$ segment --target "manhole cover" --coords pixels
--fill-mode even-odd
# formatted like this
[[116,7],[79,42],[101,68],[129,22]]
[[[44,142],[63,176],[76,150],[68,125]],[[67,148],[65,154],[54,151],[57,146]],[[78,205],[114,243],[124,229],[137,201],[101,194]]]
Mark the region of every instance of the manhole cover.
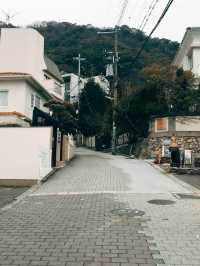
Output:
[[200,195],[194,194],[185,194],[177,193],[176,195],[182,199],[200,199]]
[[148,203],[158,205],[170,205],[175,204],[175,201],[167,200],[159,199],[156,199],[148,201]]
[[111,211],[112,214],[120,216],[124,216],[133,217],[142,216],[146,213],[145,212],[135,209],[131,209],[128,208],[124,209],[115,209]]

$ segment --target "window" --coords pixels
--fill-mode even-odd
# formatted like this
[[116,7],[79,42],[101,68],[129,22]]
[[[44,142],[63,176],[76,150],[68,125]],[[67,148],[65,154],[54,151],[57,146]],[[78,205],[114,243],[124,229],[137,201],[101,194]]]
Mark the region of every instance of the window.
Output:
[[8,91],[0,91],[0,106],[8,106]]
[[35,99],[34,94],[31,94],[31,108],[35,107],[34,106],[34,103]]
[[188,61],[189,69],[192,70],[193,68],[193,55],[189,55],[191,56],[188,56]]
[[31,94],[31,108],[32,108],[36,107],[40,109],[41,103],[41,98],[37,95]]
[[41,100],[39,96],[36,95],[35,100],[35,107],[40,108],[40,104]]

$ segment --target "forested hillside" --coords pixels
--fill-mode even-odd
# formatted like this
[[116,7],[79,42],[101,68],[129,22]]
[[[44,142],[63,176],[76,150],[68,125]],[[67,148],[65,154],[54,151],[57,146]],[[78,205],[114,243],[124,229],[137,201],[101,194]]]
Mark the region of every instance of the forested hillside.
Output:
[[[45,49],[47,54],[59,65],[61,70],[68,72],[77,72],[77,63],[73,61],[73,57],[79,53],[88,60],[82,65],[82,73],[87,76],[105,73],[105,59],[104,50],[113,50],[113,37],[109,35],[98,35],[97,32],[103,30],[89,25],[81,26],[74,24],[63,22],[64,23],[50,22],[44,22],[33,26],[45,36]],[[119,74],[122,79],[127,80],[127,79],[137,81],[140,70],[147,66],[151,65],[155,63],[160,64],[169,64],[173,59],[178,47],[178,43],[165,39],[154,38],[150,40],[143,53],[136,63],[134,58],[142,44],[145,38],[144,33],[130,28],[126,26],[122,26],[119,33],[119,47],[120,55]]]
[[[110,51],[113,49],[113,35],[98,35],[97,32],[103,30],[113,30],[111,29],[102,29],[94,27],[91,25],[80,25],[63,22],[42,22],[36,24],[30,25],[42,33],[45,38],[45,48],[46,54],[58,64],[61,70],[68,72],[77,72],[77,63],[73,61],[73,57],[74,57],[81,53],[81,56],[87,59],[82,66],[82,74],[86,76],[105,74],[105,67],[106,63],[105,50]],[[135,29],[132,29],[127,26],[121,26],[119,33],[119,50],[120,54],[119,73],[121,79],[133,81],[136,83],[139,79],[139,75],[142,69],[153,64],[159,64],[166,65],[171,63],[179,46],[178,42],[173,42],[169,40],[165,39],[151,38],[139,59],[136,62],[134,59],[143,42],[146,37],[144,33]],[[0,27],[5,27],[4,23],[0,22]],[[13,27],[13,25],[9,25],[9,27]]]

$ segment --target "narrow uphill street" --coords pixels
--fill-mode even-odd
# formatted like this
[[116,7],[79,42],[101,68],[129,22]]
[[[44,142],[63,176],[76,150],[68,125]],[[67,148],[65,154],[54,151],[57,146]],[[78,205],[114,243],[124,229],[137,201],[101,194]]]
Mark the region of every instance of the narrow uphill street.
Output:
[[[147,162],[127,159],[121,156],[113,156],[83,149],[79,149],[76,158],[66,167],[59,171],[45,183],[15,204],[0,211],[0,265],[64,265],[77,266],[81,265],[100,266],[124,266],[179,265],[200,265],[200,199],[195,198],[199,191],[190,186],[162,173]],[[184,196],[192,193],[193,199]],[[154,205],[148,201],[155,200]]]

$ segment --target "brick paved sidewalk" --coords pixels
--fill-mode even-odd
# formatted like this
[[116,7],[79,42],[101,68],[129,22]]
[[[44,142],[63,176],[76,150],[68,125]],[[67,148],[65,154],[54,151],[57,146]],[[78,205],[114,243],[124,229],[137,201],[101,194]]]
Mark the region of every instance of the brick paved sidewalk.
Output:
[[86,265],[125,266],[144,265],[153,266],[158,262],[162,262],[162,260],[153,259],[152,254],[157,253],[157,250],[151,251],[145,235],[138,232],[143,230],[142,223],[145,224],[145,219],[132,217],[115,215],[110,212],[115,209],[128,207],[124,203],[120,203],[113,195],[102,194],[104,195],[82,195],[29,197],[16,205],[14,209],[9,209],[8,211],[0,213],[0,265],[47,265],[52,266],[67,265],[71,266]]
[[[56,174],[52,179],[8,209],[0,209],[0,265],[16,265],[20,266],[24,265],[73,266],[146,266],[160,265],[175,266],[187,266],[200,265],[200,199],[181,199],[177,197],[176,193],[194,193],[198,192],[172,178],[163,174],[145,162],[134,160],[128,160],[122,157],[108,155],[81,149],[77,158],[68,166]],[[153,205],[148,202],[153,199],[162,199],[175,201],[173,205]],[[145,215],[136,217],[130,213],[126,213],[129,209],[143,211]],[[124,210],[116,214],[117,209]]]

